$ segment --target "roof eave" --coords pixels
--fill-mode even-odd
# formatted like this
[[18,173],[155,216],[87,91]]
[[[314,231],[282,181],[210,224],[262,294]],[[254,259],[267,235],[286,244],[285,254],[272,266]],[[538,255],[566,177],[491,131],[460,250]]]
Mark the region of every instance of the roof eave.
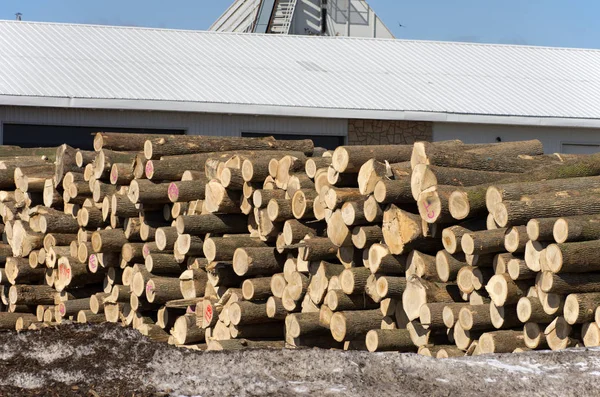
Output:
[[405,120],[458,123],[534,126],[592,128],[600,128],[600,119],[501,115],[467,114],[447,112],[438,112],[399,110],[353,109],[302,107],[253,104],[221,103],[125,99],[79,98],[0,95],[0,106],[45,107],[79,109],[100,109],[175,112],[208,113],[267,116],[354,119],[396,120]]

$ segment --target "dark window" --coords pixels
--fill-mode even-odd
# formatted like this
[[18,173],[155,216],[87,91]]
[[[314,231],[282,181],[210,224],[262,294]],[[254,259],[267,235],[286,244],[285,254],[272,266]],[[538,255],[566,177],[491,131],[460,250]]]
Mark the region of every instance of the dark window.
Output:
[[73,147],[88,150],[93,150],[93,134],[97,132],[117,132],[157,134],[185,134],[184,130],[147,129],[137,128],[122,128],[59,126],[37,125],[11,124],[4,124],[3,131],[3,144],[8,145],[14,145],[26,147],[57,146],[61,144],[66,143]]
[[291,134],[282,134],[260,133],[252,133],[242,132],[242,137],[257,137],[272,136],[276,139],[285,140],[292,140],[311,139],[314,143],[315,147],[321,147],[325,148],[329,150],[333,150],[339,146],[344,145],[344,137],[342,136],[305,135]]

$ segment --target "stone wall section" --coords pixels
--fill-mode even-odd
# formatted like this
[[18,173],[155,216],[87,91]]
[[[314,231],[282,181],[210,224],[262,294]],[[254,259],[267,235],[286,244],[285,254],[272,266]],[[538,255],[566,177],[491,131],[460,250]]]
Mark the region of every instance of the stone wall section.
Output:
[[432,141],[433,133],[433,122],[400,120],[396,121],[372,120],[348,120],[348,145],[371,145],[394,144],[411,144],[417,141]]

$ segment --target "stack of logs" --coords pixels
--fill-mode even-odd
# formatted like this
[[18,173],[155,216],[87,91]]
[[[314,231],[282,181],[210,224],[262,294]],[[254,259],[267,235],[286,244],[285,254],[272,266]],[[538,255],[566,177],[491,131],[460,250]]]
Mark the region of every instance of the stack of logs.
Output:
[[314,148],[310,140],[291,141],[268,138],[233,138],[97,133],[92,153],[68,147],[31,149],[0,147],[0,212],[4,226],[0,255],[6,257],[0,280],[5,311],[0,314],[0,329],[33,329],[68,322],[97,323],[106,321],[130,326],[153,339],[189,348],[214,350],[273,347],[313,347],[413,352],[436,357],[600,345],[600,258],[594,254],[600,245],[600,178],[600,155],[544,155],[540,141],[472,145],[456,141],[378,146],[342,146],[331,152]]

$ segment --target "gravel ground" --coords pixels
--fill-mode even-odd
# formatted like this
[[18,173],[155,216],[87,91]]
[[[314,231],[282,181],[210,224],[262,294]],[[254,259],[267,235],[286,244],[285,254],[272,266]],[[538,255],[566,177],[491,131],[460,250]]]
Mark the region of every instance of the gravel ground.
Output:
[[217,352],[197,352],[152,342],[132,330],[112,325],[89,326],[71,325],[58,328],[32,332],[0,334],[0,396],[258,396],[375,396],[379,395],[426,396],[496,396],[505,394],[512,396],[577,396],[600,395],[600,349],[576,349],[560,352],[529,352],[516,355],[494,355],[438,360],[411,354],[327,351],[318,349]]

